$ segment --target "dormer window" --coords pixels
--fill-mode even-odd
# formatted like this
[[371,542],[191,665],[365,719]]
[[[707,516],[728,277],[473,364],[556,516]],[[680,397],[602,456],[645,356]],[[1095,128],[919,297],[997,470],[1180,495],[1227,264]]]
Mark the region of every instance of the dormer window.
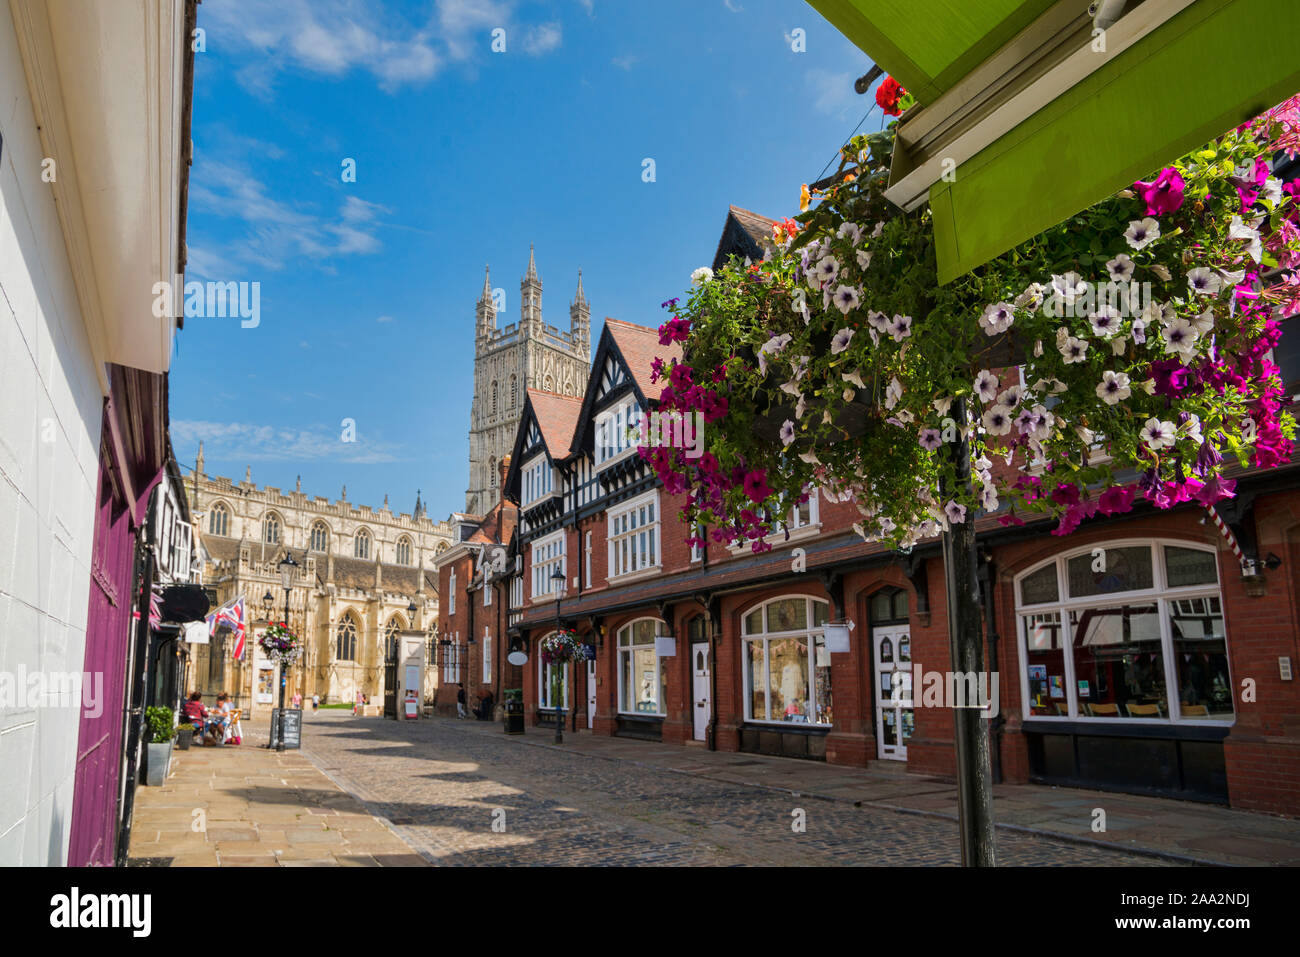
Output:
[[628,398],[597,416],[595,430],[595,447],[597,466],[621,457],[640,444],[639,436],[642,412],[634,397]]
[[522,505],[526,507],[537,501],[550,495],[554,490],[554,469],[546,455],[542,454],[529,462],[524,468],[522,474]]

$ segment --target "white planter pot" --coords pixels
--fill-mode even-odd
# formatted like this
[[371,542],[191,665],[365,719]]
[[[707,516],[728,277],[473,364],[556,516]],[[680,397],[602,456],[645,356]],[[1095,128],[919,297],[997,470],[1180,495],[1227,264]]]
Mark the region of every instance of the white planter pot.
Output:
[[149,786],[160,786],[164,784],[167,777],[173,745],[172,740],[164,743],[149,743],[146,747],[146,779],[145,783]]

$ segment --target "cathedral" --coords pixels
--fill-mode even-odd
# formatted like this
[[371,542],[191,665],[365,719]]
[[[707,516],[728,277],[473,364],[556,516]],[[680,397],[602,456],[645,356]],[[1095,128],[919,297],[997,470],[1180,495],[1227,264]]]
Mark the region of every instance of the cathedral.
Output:
[[[411,514],[393,512],[386,497],[380,508],[348,502],[346,486],[338,500],[303,493],[300,482],[292,492],[254,484],[248,471],[242,482],[206,474],[201,444],[195,466],[185,485],[196,529],[203,580],[218,605],[243,595],[249,629],[243,660],[234,660],[234,638],[216,634],[208,645],[196,645],[186,678],[186,688],[201,691],[210,704],[218,691],[229,691],[246,714],[273,704],[273,672],[253,644],[269,622],[284,620],[285,596],[278,565],[287,552],[297,562],[288,596],[289,627],[304,638],[305,655],[289,672],[288,693],[319,694],[324,702],[350,702],[359,691],[378,707],[385,693],[385,660],[399,632],[433,632],[439,615],[433,558],[453,544],[455,529],[449,522],[431,520],[418,492]],[[426,695],[432,696],[432,668],[426,678]]]
[[589,374],[591,329],[590,312],[579,271],[575,298],[570,307],[569,331],[544,323],[542,312],[542,283],[536,268],[532,246],[526,273],[520,284],[520,322],[498,328],[498,300],[494,297],[489,270],[485,275],[483,291],[476,308],[474,386],[469,437],[469,484],[466,495],[466,512],[483,517],[498,501],[499,462],[511,452],[527,388],[565,396],[581,396]]

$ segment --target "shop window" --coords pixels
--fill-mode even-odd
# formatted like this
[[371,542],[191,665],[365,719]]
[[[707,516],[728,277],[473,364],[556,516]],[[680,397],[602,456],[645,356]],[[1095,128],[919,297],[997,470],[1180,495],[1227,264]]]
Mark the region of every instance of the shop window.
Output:
[[621,627],[618,632],[619,712],[629,714],[664,716],[666,712],[664,701],[667,661],[656,654],[655,637],[668,635],[667,625],[659,619],[641,619]]
[[828,603],[805,597],[775,598],[742,618],[742,641],[744,645],[745,718],[750,721],[792,723],[826,726],[833,724],[830,656],[824,644],[823,627],[828,618]]
[[559,698],[560,706],[567,710],[569,706],[569,669],[567,665],[555,663],[544,663],[539,652],[537,656],[538,666],[539,710],[554,710],[556,706],[554,687],[553,683],[558,673],[560,685],[560,693]]
[[1231,722],[1234,712],[1215,550],[1183,544],[1142,542],[1068,552],[1018,579],[1018,613],[1027,716],[1120,722]]

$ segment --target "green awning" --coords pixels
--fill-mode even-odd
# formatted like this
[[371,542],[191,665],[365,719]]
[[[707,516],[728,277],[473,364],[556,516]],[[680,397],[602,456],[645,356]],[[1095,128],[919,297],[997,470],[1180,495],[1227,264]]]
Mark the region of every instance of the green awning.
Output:
[[923,103],[933,101],[1057,1],[1053,0],[808,0],[815,9]]
[[[1197,0],[1155,26],[1097,68],[1078,55],[1078,39],[1043,71],[1055,66],[1057,83],[1079,69],[1078,80],[1027,115],[1015,115],[1010,126],[961,160],[945,181],[924,165],[942,156],[947,147],[974,140],[997,106],[1033,99],[1033,83],[1026,82],[997,101],[998,90],[979,105],[956,102],[966,90],[952,91],[940,102],[953,137],[945,141],[941,130],[905,157],[904,172],[929,188],[941,281],[947,282],[1154,171],[1184,153],[1300,90],[1300,58],[1293,48],[1300,31],[1300,3],[1295,0]],[[929,37],[943,25],[929,23],[924,34],[903,21],[943,15],[942,7],[967,5],[928,0],[882,15],[883,8],[903,5],[873,0],[809,0],[875,60],[911,90],[905,73],[894,74],[893,56],[906,71],[923,64],[917,77],[942,94],[963,78],[952,71],[979,67],[971,57],[996,55],[1004,33],[983,41],[971,34],[973,20],[949,20],[952,38],[946,45]],[[1033,9],[1060,5],[1004,2],[988,2],[997,30],[1020,29]],[[1165,8],[1185,6],[1171,0],[1148,0],[1110,29],[1115,37]],[[924,96],[899,130],[905,148],[908,129],[928,127],[920,117],[928,103]],[[987,89],[978,83],[967,83],[975,93]]]

